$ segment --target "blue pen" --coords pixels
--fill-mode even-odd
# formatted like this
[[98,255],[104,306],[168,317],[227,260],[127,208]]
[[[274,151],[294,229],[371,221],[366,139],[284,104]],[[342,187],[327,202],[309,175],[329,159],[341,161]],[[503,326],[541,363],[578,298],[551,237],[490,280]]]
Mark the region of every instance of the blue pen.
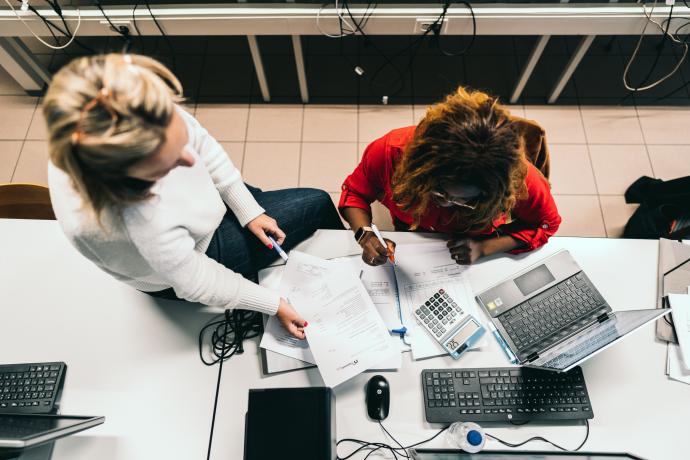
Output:
[[278,253],[283,260],[287,262],[288,260],[288,256],[278,244],[271,236],[267,236],[271,242],[273,247]]
[[492,333],[497,341],[500,347],[502,348],[508,359],[513,365],[518,363],[517,357],[513,353],[492,322],[489,321],[488,325],[489,329]]

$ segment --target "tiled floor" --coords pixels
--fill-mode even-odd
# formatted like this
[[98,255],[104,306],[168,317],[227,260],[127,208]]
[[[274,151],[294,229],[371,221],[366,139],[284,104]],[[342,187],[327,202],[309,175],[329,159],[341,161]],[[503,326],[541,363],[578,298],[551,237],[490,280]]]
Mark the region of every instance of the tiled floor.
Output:
[[[625,203],[622,195],[629,184],[641,175],[650,175],[665,179],[690,175],[690,108],[666,107],[645,107],[513,106],[513,112],[537,120],[545,127],[551,151],[553,192],[564,220],[558,235],[599,236],[620,237],[623,226],[636,207]],[[297,186],[317,187],[328,191],[337,200],[342,180],[355,167],[367,143],[393,128],[411,124],[424,114],[424,106],[275,105],[217,104],[191,104],[189,109],[223,145],[248,182],[267,189]],[[23,182],[46,183],[46,137],[38,98],[25,96],[4,74],[0,74],[0,182]],[[378,207],[374,213],[383,228],[391,226],[386,211]]]

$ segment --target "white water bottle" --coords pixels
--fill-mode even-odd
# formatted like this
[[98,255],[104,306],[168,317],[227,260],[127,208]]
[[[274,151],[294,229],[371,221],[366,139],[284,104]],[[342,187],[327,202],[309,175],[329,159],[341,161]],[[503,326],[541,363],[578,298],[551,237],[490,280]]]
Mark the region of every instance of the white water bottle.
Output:
[[482,450],[485,444],[486,437],[481,426],[472,422],[454,422],[448,429],[446,437],[447,441],[452,447],[459,448],[468,453],[476,453]]

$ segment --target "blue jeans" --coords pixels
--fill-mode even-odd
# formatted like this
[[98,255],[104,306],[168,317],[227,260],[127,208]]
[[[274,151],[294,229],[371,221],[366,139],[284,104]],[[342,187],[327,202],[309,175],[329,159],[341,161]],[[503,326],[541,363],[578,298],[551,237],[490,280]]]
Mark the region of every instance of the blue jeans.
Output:
[[[296,188],[265,192],[257,188],[247,185],[249,190],[256,200],[265,210],[267,215],[275,219],[278,225],[286,233],[286,238],[281,247],[287,252],[310,236],[318,229],[345,229],[329,194],[321,190],[306,188]],[[214,234],[205,254],[233,271],[241,274],[248,279],[257,281],[257,272],[268,266],[279,257],[275,250],[270,250],[260,242],[256,236],[240,224],[232,211],[228,209]],[[174,292],[171,288],[161,291],[148,293],[154,296],[176,299]]]

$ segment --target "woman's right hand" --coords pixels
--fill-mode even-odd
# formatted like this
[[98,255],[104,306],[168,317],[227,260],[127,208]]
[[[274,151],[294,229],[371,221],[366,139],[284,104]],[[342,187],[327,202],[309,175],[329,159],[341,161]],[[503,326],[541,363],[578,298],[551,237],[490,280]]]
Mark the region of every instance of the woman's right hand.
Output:
[[391,239],[383,238],[387,245],[385,248],[373,232],[366,232],[360,241],[360,245],[363,249],[362,256],[363,261],[369,265],[376,266],[385,264],[389,257],[394,255],[396,244]]
[[280,301],[279,307],[276,314],[282,326],[294,337],[301,340],[305,338],[304,328],[307,326],[307,322],[303,319],[285,299],[281,298]]

